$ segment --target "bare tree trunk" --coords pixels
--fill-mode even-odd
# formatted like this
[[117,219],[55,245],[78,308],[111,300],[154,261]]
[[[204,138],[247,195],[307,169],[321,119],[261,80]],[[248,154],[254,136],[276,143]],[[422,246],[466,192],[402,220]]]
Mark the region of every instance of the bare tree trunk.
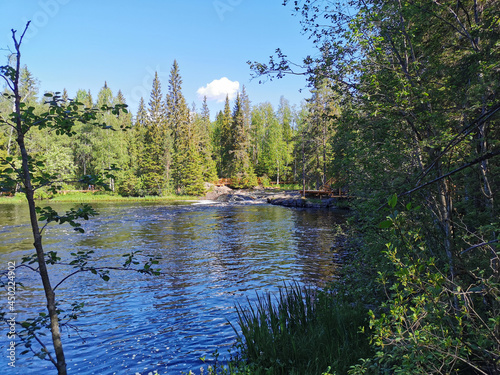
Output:
[[277,160],[277,178],[276,183],[277,181],[277,185],[279,188],[280,180],[280,173],[279,164],[279,160]]
[[452,214],[453,206],[448,184],[447,179],[442,179],[438,184],[438,199],[440,219],[440,225],[444,233],[443,243],[447,258],[448,258],[448,264],[450,268],[450,279],[453,280],[455,276],[454,257],[452,246],[453,227],[452,220]]

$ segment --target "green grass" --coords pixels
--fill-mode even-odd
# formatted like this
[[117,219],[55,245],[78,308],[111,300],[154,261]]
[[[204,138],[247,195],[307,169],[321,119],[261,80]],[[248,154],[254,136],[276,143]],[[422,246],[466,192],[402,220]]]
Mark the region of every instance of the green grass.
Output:
[[300,184],[280,184],[279,187],[280,190],[302,190],[302,185]]
[[[97,202],[128,201],[132,202],[135,201],[152,201],[165,202],[184,201],[195,200],[198,198],[191,196],[182,196],[178,195],[158,196],[132,197],[124,197],[119,195],[107,194],[100,192],[93,193],[89,192],[85,193],[81,192],[72,192],[65,194],[57,194],[51,197],[47,195],[42,198],[37,200],[48,202],[62,202],[85,203]],[[0,197],[0,204],[13,203],[26,203],[26,199],[23,193],[19,193],[12,197]]]
[[21,203],[25,203],[27,202],[24,195],[22,194],[18,194],[14,196],[0,196],[0,204],[12,204],[12,203],[16,204]]
[[318,292],[308,288],[302,288],[295,284],[282,289],[278,297],[268,294],[258,296],[257,302],[244,307],[237,305],[238,318],[241,334],[238,338],[241,355],[253,369],[251,374],[282,375],[289,374],[296,375],[321,374],[328,370],[332,373],[343,374],[361,358],[368,357],[371,353],[367,335],[360,333],[360,327],[367,327],[367,313],[364,308],[338,302],[332,293]]

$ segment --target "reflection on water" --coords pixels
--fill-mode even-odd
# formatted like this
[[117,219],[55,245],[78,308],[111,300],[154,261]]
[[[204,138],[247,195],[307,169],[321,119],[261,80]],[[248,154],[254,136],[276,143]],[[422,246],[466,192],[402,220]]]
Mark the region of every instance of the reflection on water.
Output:
[[[160,266],[163,274],[155,278],[136,273],[119,271],[112,273],[110,281],[106,282],[91,274],[77,274],[57,288],[57,297],[66,307],[74,301],[85,302],[86,314],[74,323],[79,332],[68,331],[70,337],[63,338],[70,373],[82,375],[91,374],[145,374],[156,369],[161,374],[176,374],[201,367],[202,362],[197,358],[210,355],[217,347],[224,356],[236,339],[230,323],[236,321],[234,305],[255,298],[256,292],[275,291],[285,282],[294,280],[306,284],[320,284],[333,278],[336,266],[331,248],[335,224],[343,220],[342,216],[332,211],[298,210],[268,205],[167,205],[155,203],[94,204],[101,215],[83,224],[86,234],[75,234],[69,226],[51,225],[44,234],[45,251],[56,251],[64,259],[70,259],[70,253],[82,249],[95,251],[95,257],[101,264],[118,265],[124,253],[137,250],[161,256]],[[8,261],[20,262],[22,256],[29,254],[32,247],[26,209],[18,205],[0,205],[0,263],[4,269]],[[17,281],[25,284],[28,288],[17,292],[17,309],[20,319],[28,313],[44,312],[45,306],[38,276],[29,270],[17,269]],[[39,374],[53,371],[52,364],[25,356],[18,356],[16,368],[8,374]],[[53,286],[70,272],[68,268],[51,267]],[[7,355],[0,355],[0,368],[7,368]],[[6,353],[7,338],[0,340],[0,352]],[[54,209],[65,211],[72,205],[54,204]]]

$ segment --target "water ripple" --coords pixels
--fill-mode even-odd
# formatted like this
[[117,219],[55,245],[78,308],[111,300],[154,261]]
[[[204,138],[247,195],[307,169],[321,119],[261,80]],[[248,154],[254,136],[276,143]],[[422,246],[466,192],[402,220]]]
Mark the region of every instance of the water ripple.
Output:
[[[161,256],[160,267],[164,274],[156,278],[128,272],[113,272],[108,283],[91,274],[78,274],[57,289],[57,298],[68,303],[74,301],[85,302],[85,314],[74,323],[80,332],[69,331],[70,336],[63,338],[70,373],[87,374],[142,374],[155,370],[162,374],[176,374],[201,367],[198,357],[208,356],[218,347],[224,357],[235,340],[235,333],[229,322],[236,323],[235,304],[255,299],[256,292],[277,291],[285,283],[293,280],[308,284],[317,284],[333,278],[335,270],[334,255],[330,248],[334,233],[333,224],[344,219],[336,213],[324,211],[295,210],[265,205],[214,205],[207,202],[203,205],[173,205],[129,203],[96,205],[100,215],[91,221],[83,223],[86,233],[77,236],[68,227],[50,226],[44,238],[47,251],[57,251],[63,259],[71,259],[70,253],[82,249],[95,251],[95,258],[107,264],[119,264],[123,259],[121,255],[132,250],[142,250],[146,253]],[[0,206],[0,262],[18,261],[32,249],[29,227],[23,223],[25,211]],[[23,312],[23,316],[44,311],[43,293],[37,276],[23,271],[17,276],[27,285],[27,289],[19,292],[18,310]],[[16,362],[16,373],[28,375],[44,373],[53,369],[42,361],[21,355]],[[60,280],[69,272],[66,268],[52,267],[53,280]],[[0,367],[7,367],[5,355],[0,357]],[[69,206],[60,204],[53,207],[65,211]],[[0,350],[5,351],[5,340],[0,341]]]

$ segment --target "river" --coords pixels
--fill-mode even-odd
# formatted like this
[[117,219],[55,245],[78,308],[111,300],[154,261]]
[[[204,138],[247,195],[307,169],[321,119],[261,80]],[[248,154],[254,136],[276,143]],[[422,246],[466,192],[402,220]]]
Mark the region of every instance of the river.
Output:
[[[62,331],[69,374],[147,374],[156,370],[161,374],[179,374],[192,370],[198,372],[203,363],[199,358],[213,359],[211,355],[217,348],[222,358],[227,358],[236,336],[230,323],[236,323],[235,304],[255,299],[256,293],[275,292],[286,283],[294,281],[306,285],[321,285],[334,277],[336,272],[335,251],[331,247],[335,233],[335,225],[345,220],[339,211],[293,209],[263,204],[174,204],[139,202],[92,204],[100,214],[83,224],[85,234],[78,234],[68,225],[50,225],[44,232],[45,251],[57,251],[62,260],[71,260],[70,253],[80,250],[93,250],[98,265],[117,265],[125,259],[121,255],[134,251],[160,256],[161,276],[148,276],[128,271],[113,271],[107,283],[91,273],[76,274],[56,289],[56,296],[67,313],[72,302],[85,302],[84,313],[73,324],[75,329]],[[9,261],[20,265],[22,257],[33,252],[25,205],[0,205],[0,269],[6,269]],[[16,309],[18,321],[46,310],[39,276],[26,268],[17,268],[16,282],[22,282],[26,288],[16,290]],[[8,367],[7,327],[3,325],[0,343],[0,366],[3,374],[47,374],[56,373],[52,364],[27,354],[21,355],[24,347],[16,347],[16,368]],[[53,285],[70,273],[71,267],[50,266]],[[75,204],[50,204],[55,209],[64,212]],[[2,291],[1,311],[7,311],[7,295]],[[50,335],[43,340],[51,347]]]

